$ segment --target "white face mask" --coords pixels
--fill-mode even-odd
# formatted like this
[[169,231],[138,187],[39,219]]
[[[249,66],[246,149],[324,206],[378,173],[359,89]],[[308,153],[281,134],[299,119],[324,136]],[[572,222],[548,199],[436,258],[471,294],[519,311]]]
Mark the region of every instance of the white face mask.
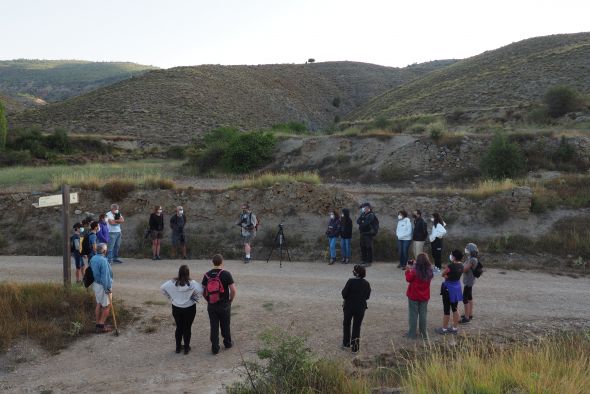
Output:
[[183,210],[179,210],[178,213],[179,215],[183,215]]
[[335,218],[334,214],[330,214],[330,218],[333,219]]
[[402,215],[398,215],[398,219],[401,220],[402,220],[403,216]]
[[453,262],[454,260],[454,258],[452,254],[448,256],[450,257],[449,258],[450,262]]
[[83,233],[84,232],[84,228],[82,226],[80,229],[80,233]]
[[464,251],[466,255],[469,255],[470,253],[466,248]]
[[157,211],[160,215],[163,211],[161,209]]
[[434,218],[429,219],[432,221],[430,222],[434,222]]
[[120,213],[119,212],[119,210],[117,209],[113,212],[116,214]]

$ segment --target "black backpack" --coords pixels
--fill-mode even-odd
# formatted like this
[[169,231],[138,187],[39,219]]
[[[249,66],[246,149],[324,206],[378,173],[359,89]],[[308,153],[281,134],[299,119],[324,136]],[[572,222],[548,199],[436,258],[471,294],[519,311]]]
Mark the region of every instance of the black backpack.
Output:
[[82,250],[81,254],[84,255],[88,256],[91,254],[91,250],[89,238],[89,234],[83,238],[82,245]]
[[483,265],[478,257],[477,261],[477,265],[473,268],[472,269],[473,274],[475,278],[480,278],[483,273]]
[[84,272],[83,281],[84,287],[87,288],[91,286],[94,282],[94,278],[92,269],[89,265]]
[[374,219],[371,224],[372,228],[372,235],[375,236],[376,236],[379,230],[379,221],[376,215],[374,213]]

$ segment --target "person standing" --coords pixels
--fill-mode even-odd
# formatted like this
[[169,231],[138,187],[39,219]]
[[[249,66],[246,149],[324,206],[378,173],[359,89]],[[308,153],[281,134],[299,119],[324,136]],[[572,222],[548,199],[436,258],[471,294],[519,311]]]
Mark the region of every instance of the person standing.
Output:
[[224,347],[228,349],[233,346],[230,327],[231,305],[237,294],[236,287],[232,276],[229,271],[224,270],[223,263],[223,257],[219,254],[213,256],[212,262],[214,267],[204,275],[202,280],[203,294],[208,303],[207,309],[210,322],[210,338],[212,346],[211,350],[213,354],[218,354],[220,349],[219,340],[219,330],[223,338]]
[[350,263],[351,253],[351,247],[352,231],[353,227],[352,220],[350,217],[350,210],[344,207],[342,211],[341,224],[342,228],[341,233],[341,240],[342,262],[344,264]]
[[94,279],[92,286],[94,291],[97,304],[95,310],[96,324],[95,329],[97,333],[103,333],[113,331],[110,326],[104,325],[109,314],[110,308],[110,295],[112,291],[112,286],[113,276],[110,264],[105,256],[107,253],[107,245],[102,243],[97,246],[98,253],[90,259],[89,267],[92,271]]
[[[347,348],[351,347],[352,353],[357,353],[360,348],[360,336],[361,326],[367,306],[367,301],[370,297],[371,289],[369,282],[364,279],[366,275],[366,269],[359,265],[355,265],[353,269],[353,277],[348,280],[341,293],[344,300],[343,309],[344,316],[343,323],[343,348]],[[351,331],[351,321],[352,323],[352,334]]]
[[373,261],[373,237],[376,235],[378,227],[378,222],[372,210],[371,206],[367,201],[360,206],[361,213],[357,221],[359,228],[362,266],[370,266]]
[[[190,353],[191,328],[196,315],[196,304],[203,289],[201,285],[190,278],[190,272],[187,265],[183,265],[179,267],[178,277],[165,282],[160,288],[161,292],[172,302],[172,313],[176,326],[175,335],[176,349],[175,351],[178,355],[184,347],[184,355]],[[181,345],[184,340],[184,346]]]
[[431,220],[433,224],[432,230],[429,238],[431,245],[432,253],[435,265],[435,274],[441,273],[442,263],[443,238],[447,232],[445,228],[446,224],[443,220],[440,214],[435,212],[432,216]]
[[244,250],[245,254],[244,263],[249,263],[251,260],[251,244],[256,235],[257,230],[258,226],[258,222],[255,214],[251,210],[248,203],[244,203],[242,206],[242,212],[237,223],[236,224],[241,227],[241,235],[244,246]]
[[473,318],[473,289],[476,279],[474,271],[480,263],[477,245],[473,243],[468,243],[465,248],[465,254],[467,259],[463,265],[463,294],[464,314],[459,322],[462,324],[468,324]]
[[409,310],[409,329],[406,335],[409,338],[413,339],[417,338],[417,327],[418,327],[422,338],[427,340],[427,307],[430,296],[430,286],[433,276],[432,266],[426,254],[420,253],[415,261],[410,260],[405,270],[405,276],[408,286],[406,294],[408,298]]
[[90,260],[93,256],[97,254],[97,247],[100,242],[98,240],[98,234],[100,227],[99,223],[93,220],[90,224],[90,233],[88,234],[89,240],[88,238],[89,248],[89,258]]
[[149,225],[150,235],[152,242],[152,253],[153,255],[152,260],[161,260],[160,254],[161,242],[163,236],[164,224],[164,220],[163,211],[161,206],[154,206],[154,212],[150,214],[149,221]]
[[76,270],[76,283],[81,285],[84,266],[84,261],[81,252],[81,238],[80,231],[82,227],[81,223],[78,222],[73,225],[73,233],[70,239],[70,249],[72,257],[73,257]]
[[422,214],[420,210],[415,210],[413,213],[414,224],[413,228],[412,241],[412,246],[413,256],[415,260],[419,254],[423,253],[424,249],[424,244],[428,235],[427,224],[422,217]]
[[409,258],[409,249],[411,244],[412,234],[412,224],[405,209],[398,211],[398,221],[397,225],[396,234],[398,240],[397,244],[400,258],[398,268],[405,269]]
[[108,261],[110,264],[115,263],[124,263],[119,258],[119,252],[122,239],[121,224],[124,223],[124,216],[120,213],[118,204],[112,204],[109,212],[105,213],[107,220],[109,233],[108,248]]
[[109,227],[106,216],[104,213],[99,215],[99,221],[98,219],[99,226],[99,230],[97,233],[97,239],[98,243],[103,243],[108,244],[109,239],[108,234],[109,236],[109,231],[108,227]]
[[[437,329],[436,332],[440,334],[457,334],[458,332],[459,315],[458,308],[458,303],[463,300],[461,289],[461,276],[463,272],[463,266],[461,262],[463,255],[460,250],[453,250],[449,258],[450,262],[443,272],[442,275],[445,280],[441,286],[441,293],[443,304],[443,308],[444,314],[442,327]],[[453,320],[452,327],[449,327],[450,316],[451,310],[453,314]]]
[[336,245],[341,232],[341,223],[340,218],[337,211],[335,210],[330,213],[328,227],[326,231],[326,236],[328,237],[329,243],[330,260],[329,265],[333,265],[336,261]]
[[170,221],[170,225],[172,232],[172,256],[174,259],[177,253],[183,257],[186,261],[187,257],[186,241],[184,231],[187,222],[182,205],[176,208],[176,213],[171,217]]

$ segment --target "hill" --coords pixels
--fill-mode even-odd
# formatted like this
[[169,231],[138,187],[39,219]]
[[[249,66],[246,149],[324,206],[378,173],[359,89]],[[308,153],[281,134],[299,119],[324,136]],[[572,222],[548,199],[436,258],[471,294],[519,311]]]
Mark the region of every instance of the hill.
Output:
[[83,132],[135,135],[139,138],[157,140],[164,137],[167,144],[173,137],[187,142],[194,134],[224,125],[236,126],[245,129],[262,128],[291,121],[303,122],[312,130],[326,127],[334,123],[335,118],[343,116],[376,95],[417,78],[430,71],[431,66],[423,69],[413,67],[392,68],[357,62],[326,62],[325,63],[240,66],[207,65],[151,71],[139,77],[126,80],[66,101],[23,113],[10,119],[11,124],[19,126],[37,125],[46,129],[62,127],[72,131]]
[[388,91],[373,99],[361,108],[349,114],[348,119],[355,120],[365,120],[380,117],[392,118],[396,116],[409,114],[450,112],[459,109],[466,110],[485,109],[510,106],[527,105],[540,100],[548,88],[557,84],[563,84],[571,86],[582,92],[590,93],[590,33],[579,33],[547,36],[528,39],[457,62],[449,66],[432,72],[424,77]]
[[31,107],[42,105],[46,102],[60,101],[140,74],[155,67],[123,62],[97,62],[66,60],[39,60],[17,59],[19,60],[0,61],[0,91],[13,100],[21,103],[26,106]]

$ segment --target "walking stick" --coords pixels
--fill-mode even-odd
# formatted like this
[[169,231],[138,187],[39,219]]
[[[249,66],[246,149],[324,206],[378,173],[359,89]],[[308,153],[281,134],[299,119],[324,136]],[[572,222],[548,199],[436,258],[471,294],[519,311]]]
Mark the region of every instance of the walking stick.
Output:
[[119,336],[119,335],[116,318],[114,305],[113,300],[112,293],[109,293],[109,295],[111,306],[113,320],[115,328],[114,336],[115,334],[115,336]]

